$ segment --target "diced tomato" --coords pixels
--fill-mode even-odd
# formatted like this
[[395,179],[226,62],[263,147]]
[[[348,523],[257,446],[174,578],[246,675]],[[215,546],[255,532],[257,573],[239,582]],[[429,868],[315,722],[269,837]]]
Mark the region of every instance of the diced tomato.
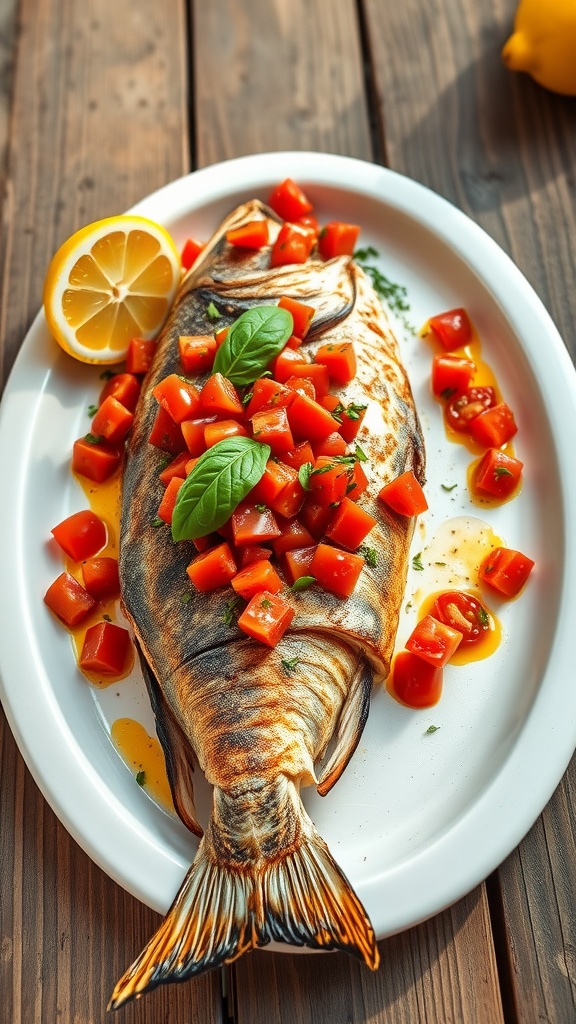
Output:
[[286,408],[279,407],[274,409],[262,410],[254,414],[251,418],[253,437],[261,443],[269,445],[273,455],[280,455],[294,447],[294,439],[291,431]]
[[214,338],[218,349],[226,339],[230,328],[229,327],[225,327],[215,332]]
[[139,380],[134,374],[126,373],[119,373],[111,377],[104,386],[101,392],[99,400],[100,405],[109,397],[113,397],[127,409],[132,412],[134,412],[140,392],[141,385]]
[[303,191],[292,179],[287,178],[278,185],[269,197],[268,204],[282,219],[289,221],[296,221],[312,212],[313,207]]
[[294,334],[292,334],[286,343],[286,346],[296,350],[300,347],[302,343],[302,339]]
[[282,226],[272,247],[270,258],[270,267],[276,267],[291,264],[303,264],[308,260],[315,242],[315,237],[312,232],[302,228],[295,224],[286,222]]
[[412,470],[408,470],[383,487],[377,496],[396,512],[406,516],[416,516],[427,510],[428,504],[422,486],[416,478]]
[[148,340],[140,338],[134,338],[129,343],[126,359],[126,372],[133,374],[143,374],[147,373],[151,365],[156,348],[156,342],[153,340]]
[[306,498],[306,494],[297,476],[296,478],[287,484],[276,498],[270,503],[273,511],[278,514],[286,518],[290,518],[298,514]]
[[352,501],[357,501],[367,489],[369,485],[369,480],[360,461],[355,461],[353,468],[352,477],[347,494]]
[[256,380],[252,386],[250,401],[246,404],[245,412],[246,418],[250,419],[255,413],[265,409],[271,409],[279,407],[286,407],[293,401],[294,397],[292,390],[285,387],[284,383],[280,383],[269,377],[264,377]]
[[443,669],[433,665],[405,650],[398,653],[394,661],[392,674],[390,682],[390,689],[400,702],[411,708],[419,709],[431,707],[438,703],[441,697],[443,682]]
[[259,508],[254,504],[244,501],[239,504],[231,516],[231,527],[234,544],[238,546],[246,544],[261,544],[280,536],[281,531],[272,511],[266,507]]
[[249,601],[256,594],[264,590],[273,593],[277,593],[283,588],[282,580],[268,559],[263,559],[254,562],[243,568],[231,581],[232,588],[242,597]]
[[203,249],[204,245],[192,238],[186,240],[181,253],[181,259],[182,267],[186,270],[190,269]]
[[189,476],[195,466],[199,460],[199,456],[196,457],[188,458],[185,464],[185,474],[184,472],[185,477]]
[[75,626],[94,608],[96,601],[70,573],[63,572],[49,587],[44,597],[44,601],[51,611],[63,622],[69,626]]
[[297,219],[295,222],[300,226],[309,230],[317,237],[320,231],[319,223],[316,217],[312,214],[305,214]]
[[120,465],[122,460],[122,448],[104,442],[89,440],[94,435],[87,435],[87,437],[79,438],[74,442],[72,457],[72,471],[97,483],[101,483],[110,478]]
[[329,223],[321,229],[318,238],[318,245],[321,256],[326,260],[345,255],[353,255],[360,230],[359,226],[335,221]]
[[481,387],[473,387],[468,389],[448,402],[445,408],[445,417],[447,425],[457,432],[468,432],[470,428],[470,423],[481,413],[486,409],[493,407],[496,403],[496,392],[490,385]]
[[517,432],[517,426],[512,411],[504,401],[482,412],[470,422],[470,433],[476,442],[485,447],[499,448],[506,444]]
[[476,371],[476,366],[473,361],[464,357],[447,354],[436,354],[433,359],[431,380],[432,392],[436,398],[448,400],[468,387]]
[[234,386],[228,378],[217,372],[208,378],[200,393],[201,406],[206,413],[215,413],[225,415],[242,415],[244,410],[242,403]]
[[183,436],[185,445],[190,455],[194,457],[198,457],[206,451],[205,431],[207,426],[216,422],[217,416],[203,418],[185,421],[181,426],[181,432]]
[[181,425],[177,424],[163,407],[159,406],[157,410],[155,418],[148,441],[152,445],[175,455],[182,451],[186,446]]
[[214,422],[205,426],[204,431],[204,436],[206,448],[212,447],[220,441],[233,436],[249,436],[249,432],[244,425],[235,420],[229,419]]
[[523,466],[521,461],[506,454],[498,449],[491,448],[487,451],[473,471],[472,478],[472,487],[475,493],[481,497],[487,495],[501,499],[509,498],[516,492],[520,484]]
[[112,598],[120,594],[120,588],[118,562],[116,558],[105,556],[86,559],[82,565],[82,572],[85,588],[90,595],[96,599]]
[[319,399],[320,404],[330,412],[333,413],[338,410],[336,414],[339,416],[342,405],[341,399],[336,395],[329,393]]
[[481,582],[486,584],[509,599],[517,596],[524,586],[535,563],[532,559],[518,551],[510,548],[498,547],[487,556],[480,565],[478,573]]
[[305,463],[314,463],[315,456],[311,444],[307,441],[303,441],[287,452],[283,453],[282,459],[284,463],[297,470]]
[[196,336],[181,335],[179,339],[179,345],[180,361],[185,374],[197,375],[211,371],[217,349],[216,338],[210,335]]
[[324,534],[333,514],[333,510],[328,506],[324,506],[320,504],[312,497],[308,497],[305,501],[299,514],[299,518],[316,540],[319,540]]
[[263,591],[254,595],[238,619],[238,627],[248,635],[270,647],[275,647],[291,624],[296,611],[281,597],[268,591]]
[[210,548],[194,557],[187,567],[188,576],[196,589],[202,592],[208,592],[229,584],[237,572],[237,566],[228,543],[224,542],[215,547]]
[[[307,376],[300,377],[293,375],[286,382],[286,387],[291,390],[295,391],[308,397],[315,400],[316,396],[316,391],[311,379]],[[309,364],[300,364],[304,366]]]
[[218,545],[220,541],[217,533],[211,533],[202,537],[194,538],[192,542],[198,552],[204,552]]
[[355,550],[363,541],[376,524],[378,520],[348,498],[344,497],[340,505],[336,511],[326,531],[326,536],[336,543],[350,550]]
[[365,562],[364,557],[336,548],[324,543],[319,543],[310,566],[310,573],[323,588],[343,598],[350,597],[357,583]]
[[314,463],[314,467],[309,479],[309,486],[311,494],[314,500],[325,507],[331,506],[342,501],[346,495],[348,487],[352,480],[352,467],[349,463],[336,462],[332,456],[319,456]]
[[440,668],[444,667],[458,648],[462,640],[462,633],[443,622],[430,615],[425,615],[417,624],[406,643],[406,649],[430,664]]
[[236,554],[236,560],[239,567],[243,568],[254,562],[264,559],[269,559],[273,552],[266,546],[256,545],[249,545],[238,548]]
[[286,346],[278,355],[271,365],[271,368],[274,380],[284,384],[289,377],[293,376],[294,372],[294,366],[302,363],[302,354],[293,348]]
[[355,378],[357,367],[355,350],[352,342],[343,342],[341,343],[328,343],[320,347],[315,354],[315,362],[323,365],[327,368],[330,379],[337,385],[345,385]]
[[113,623],[105,621],[90,627],[86,633],[79,661],[79,665],[83,670],[112,676],[121,674],[125,667],[131,642],[128,630]]
[[486,637],[493,627],[493,621],[488,611],[476,597],[463,591],[446,591],[438,596],[435,601],[432,610],[433,617],[462,633],[462,645],[467,646],[475,645]]
[[313,384],[315,393],[312,397],[319,401],[327,394],[329,386],[329,375],[326,367],[320,364],[300,362],[293,365],[292,370],[293,377],[310,380]]
[[181,487],[184,482],[184,478],[174,476],[169,482],[165,490],[157,512],[157,516],[169,525],[172,523],[172,518],[178,494]]
[[192,382],[188,381],[174,373],[164,378],[153,388],[152,393],[163,409],[170,415],[174,422],[180,424],[184,421],[198,417],[201,412],[199,392]]
[[283,524],[281,535],[272,542],[272,546],[275,554],[278,557],[293,549],[305,547],[314,544],[314,539],[308,530],[299,520],[294,518]]
[[286,486],[297,479],[297,471],[293,468],[286,465],[282,462],[271,459],[267,463],[262,477],[250,492],[249,497],[250,502],[254,504],[262,503],[270,506]]
[[283,296],[278,303],[279,308],[285,309],[290,312],[293,318],[293,334],[300,339],[304,339],[308,332],[315,312],[315,308],[287,296]]
[[119,444],[124,440],[134,421],[134,414],[126,408],[113,396],[108,396],[100,406],[92,421],[92,434],[103,437],[110,444]]
[[441,344],[445,351],[451,351],[466,345],[472,340],[472,327],[466,310],[462,308],[455,308],[432,317],[429,321],[429,326],[436,338]]
[[239,227],[226,232],[226,239],[228,243],[236,247],[254,250],[259,249],[268,244],[269,237],[268,224],[265,219],[261,219],[251,221]]
[[366,406],[350,403],[340,414],[340,426],[339,430],[342,436],[347,443],[351,443],[356,437],[362,425],[366,412]]
[[312,544],[306,547],[288,550],[282,558],[282,564],[286,575],[291,585],[298,579],[302,577],[311,575],[311,565],[316,549],[316,544]]
[[295,441],[308,440],[312,442],[323,440],[334,432],[334,420],[330,412],[317,402],[303,395],[296,393],[296,397],[288,409],[288,418]]
[[314,457],[327,456],[344,455],[347,450],[347,444],[339,432],[335,431],[326,438],[315,443],[313,447]]
[[67,555],[77,561],[93,556],[106,545],[107,537],[107,530],[103,521],[94,513],[90,510],[82,510],[71,515],[54,527],[51,532],[58,544]]
[[165,487],[174,476],[183,477],[187,476],[187,465],[190,460],[189,452],[185,451],[180,453],[163,469],[159,472],[159,479]]

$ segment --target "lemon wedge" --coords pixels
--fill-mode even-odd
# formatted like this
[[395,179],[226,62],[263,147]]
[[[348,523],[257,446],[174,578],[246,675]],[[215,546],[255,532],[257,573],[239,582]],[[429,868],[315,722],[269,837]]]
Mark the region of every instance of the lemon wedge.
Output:
[[82,228],[68,239],[54,255],[47,272],[43,295],[44,309],[49,328],[57,343],[74,358],[86,362],[107,364],[121,361],[125,357],[131,337],[150,339],[156,336],[166,320],[181,277],[180,255],[168,232],[161,226],[145,218],[128,214],[104,219]]

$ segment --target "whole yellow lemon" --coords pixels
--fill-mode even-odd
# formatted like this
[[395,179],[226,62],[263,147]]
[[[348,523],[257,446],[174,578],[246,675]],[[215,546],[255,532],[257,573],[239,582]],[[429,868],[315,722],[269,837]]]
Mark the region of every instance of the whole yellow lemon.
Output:
[[576,95],[576,0],[521,0],[515,16],[514,31],[503,48],[502,59],[510,70],[527,72],[541,85],[552,91],[567,95]]

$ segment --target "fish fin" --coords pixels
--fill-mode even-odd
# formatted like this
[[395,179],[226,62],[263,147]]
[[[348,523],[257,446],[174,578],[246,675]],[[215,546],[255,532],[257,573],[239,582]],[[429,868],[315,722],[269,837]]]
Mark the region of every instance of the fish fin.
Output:
[[273,862],[265,871],[262,883],[266,933],[268,939],[324,950],[342,950],[363,960],[370,969],[377,970],[380,958],[372,925],[363,907],[344,874],[334,860],[327,846],[302,808],[302,826],[306,835],[289,853]]
[[164,753],[167,773],[175,808],[180,818],[189,830],[200,838],[203,834],[203,830],[196,817],[192,777],[194,766],[190,745],[181,728],[174,718],[164,698],[156,679],[140,649],[138,648],[144,677],[155,716],[156,731]]
[[165,919],[142,952],[115,986],[107,1010],[114,1010],[165,982],[183,981],[206,970],[231,962],[258,944],[254,909],[254,880],[251,872],[227,868],[216,863],[214,848],[206,835],[202,841],[195,859]]
[[324,797],[338,780],[346,767],[358,744],[368,717],[373,676],[372,668],[362,659],[350,684],[348,695],[341,712],[338,724],[335,749],[321,772],[317,787],[318,793]]

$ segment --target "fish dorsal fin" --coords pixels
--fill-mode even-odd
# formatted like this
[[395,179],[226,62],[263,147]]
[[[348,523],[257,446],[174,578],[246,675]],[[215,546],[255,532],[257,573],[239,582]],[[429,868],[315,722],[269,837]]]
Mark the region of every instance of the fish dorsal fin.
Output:
[[353,678],[350,683],[348,694],[342,709],[338,723],[335,749],[321,772],[317,787],[318,793],[323,796],[327,794],[341,776],[358,744],[368,717],[373,676],[373,670],[363,656],[359,662]]
[[203,830],[196,817],[192,777],[194,766],[190,744],[168,707],[155,677],[141,652],[139,652],[144,677],[150,697],[156,721],[157,734],[164,752],[167,772],[175,807],[179,816],[188,829],[200,838],[203,834]]

